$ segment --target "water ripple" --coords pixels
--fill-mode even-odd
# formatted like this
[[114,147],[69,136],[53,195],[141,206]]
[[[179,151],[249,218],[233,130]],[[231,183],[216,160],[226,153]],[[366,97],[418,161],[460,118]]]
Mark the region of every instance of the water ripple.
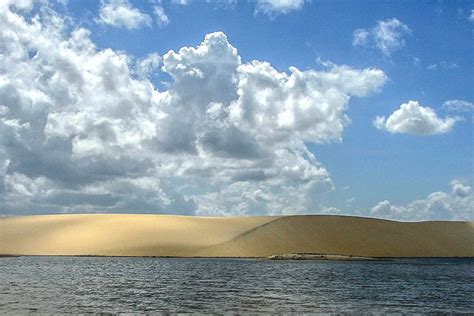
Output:
[[19,257],[0,259],[0,312],[28,313],[33,312],[47,313],[148,312],[168,311],[175,312],[207,312],[212,313],[243,312],[325,312],[404,313],[408,312],[423,313],[449,312],[474,313],[474,260],[401,260],[386,262],[334,262],[198,259],[115,258],[57,257]]

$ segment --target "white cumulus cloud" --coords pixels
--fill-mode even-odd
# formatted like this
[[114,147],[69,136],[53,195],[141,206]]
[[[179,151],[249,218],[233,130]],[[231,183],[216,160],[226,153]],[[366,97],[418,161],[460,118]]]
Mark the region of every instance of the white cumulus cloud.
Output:
[[[117,27],[123,27],[129,29],[137,29],[144,26],[151,26],[152,21],[150,16],[142,12],[138,9],[132,6],[128,0],[102,0],[100,10],[100,14],[98,20],[101,23],[112,26]],[[165,17],[164,12],[161,12]],[[163,16],[161,17],[163,20]],[[156,14],[156,8],[155,11]]]
[[[7,5],[0,12],[0,202],[0,214],[47,212],[156,212],[198,214],[279,214],[328,210],[320,201],[321,195],[333,189],[330,174],[307,147],[306,143],[323,143],[339,141],[349,120],[346,113],[351,97],[364,97],[379,91],[387,79],[383,71],[371,68],[357,69],[344,65],[332,65],[324,70],[302,70],[292,67],[286,72],[275,69],[270,63],[263,61],[244,62],[223,32],[208,33],[199,45],[168,52],[162,56],[152,53],[141,59],[110,49],[98,49],[91,39],[89,30],[77,27],[66,33],[63,18],[52,10],[38,10],[37,15],[30,16],[29,6],[22,11]],[[163,72],[172,78],[160,90],[147,79],[156,72]]]
[[158,70],[162,63],[162,59],[160,55],[156,53],[150,53],[152,54],[148,54],[145,58],[138,60],[133,70],[139,77],[144,78],[148,78],[154,73]]
[[353,34],[353,46],[363,46],[374,47],[380,50],[385,56],[390,57],[392,53],[405,45],[404,35],[412,33],[407,25],[395,18],[394,18],[383,21],[378,21],[376,26],[372,28],[360,29],[355,30]]
[[420,105],[418,101],[409,101],[406,103],[401,104],[399,109],[395,111],[388,117],[382,116],[377,116],[374,121],[374,126],[378,129],[385,130],[391,133],[400,133],[416,135],[427,135],[444,134],[450,132],[455,124],[461,118],[457,117],[452,117],[440,118],[432,108]]
[[413,201],[406,205],[394,205],[387,200],[377,203],[371,210],[371,215],[381,218],[410,221],[429,220],[473,220],[474,216],[474,195],[471,187],[456,179],[450,182],[451,192],[433,192],[423,199]]

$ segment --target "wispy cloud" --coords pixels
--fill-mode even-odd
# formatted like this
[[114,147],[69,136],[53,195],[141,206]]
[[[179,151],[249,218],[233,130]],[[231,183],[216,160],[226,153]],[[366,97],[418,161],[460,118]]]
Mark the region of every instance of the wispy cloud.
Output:
[[293,11],[299,10],[303,8],[305,0],[256,0],[256,12],[261,12],[268,15],[272,16],[280,14],[287,14]]
[[428,70],[434,71],[442,69],[447,70],[451,70],[459,68],[459,66],[455,63],[444,61],[440,61],[442,62],[432,64],[428,66],[427,67]]
[[[249,3],[255,4],[255,13],[261,13],[269,16],[274,17],[278,15],[284,15],[289,13],[295,11],[302,9],[304,5],[308,0],[248,0]],[[236,4],[237,0],[205,0],[206,3],[211,4],[227,7],[231,7]],[[172,0],[173,3],[181,5],[188,5],[194,2],[194,0]]]
[[454,99],[456,100],[449,100],[445,102],[444,103],[442,107],[447,110],[450,111],[462,112],[466,112],[474,110],[474,104],[470,102],[463,100],[458,100]]
[[165,26],[169,24],[169,19],[164,10],[162,6],[158,5],[154,5],[153,8],[153,12],[156,18],[156,23],[161,27]]
[[386,57],[390,57],[392,53],[405,45],[404,35],[412,33],[409,27],[397,19],[393,18],[383,21],[378,21],[376,26],[372,28],[364,28],[355,30],[353,34],[353,46],[364,46],[378,48]]

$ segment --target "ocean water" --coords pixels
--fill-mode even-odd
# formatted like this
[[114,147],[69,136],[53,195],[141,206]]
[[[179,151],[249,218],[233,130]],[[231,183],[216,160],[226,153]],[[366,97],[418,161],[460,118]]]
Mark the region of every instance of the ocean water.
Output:
[[440,260],[419,260],[415,259],[375,262],[276,261],[231,259],[180,259],[146,258],[58,257],[16,257],[0,259],[0,313],[21,313],[30,312],[53,313],[144,312],[151,313],[160,311],[208,313],[243,312],[349,312],[353,313],[420,312],[455,312],[474,313],[474,259]]

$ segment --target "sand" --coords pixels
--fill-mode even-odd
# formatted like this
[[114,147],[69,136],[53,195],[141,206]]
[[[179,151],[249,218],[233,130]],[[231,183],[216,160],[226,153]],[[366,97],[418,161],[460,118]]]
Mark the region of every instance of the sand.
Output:
[[408,223],[356,217],[318,215],[271,217],[203,217],[160,215],[44,215],[40,216],[25,216],[0,218],[0,255],[78,255],[101,256],[160,256],[183,257],[267,257],[275,255],[306,253],[369,257],[474,257],[474,222],[430,222]]
[[327,260],[334,261],[362,261],[387,260],[391,260],[386,258],[370,257],[365,257],[348,255],[326,254],[304,253],[296,253],[292,254],[274,255],[267,257],[267,259],[274,260],[312,260],[329,261]]

